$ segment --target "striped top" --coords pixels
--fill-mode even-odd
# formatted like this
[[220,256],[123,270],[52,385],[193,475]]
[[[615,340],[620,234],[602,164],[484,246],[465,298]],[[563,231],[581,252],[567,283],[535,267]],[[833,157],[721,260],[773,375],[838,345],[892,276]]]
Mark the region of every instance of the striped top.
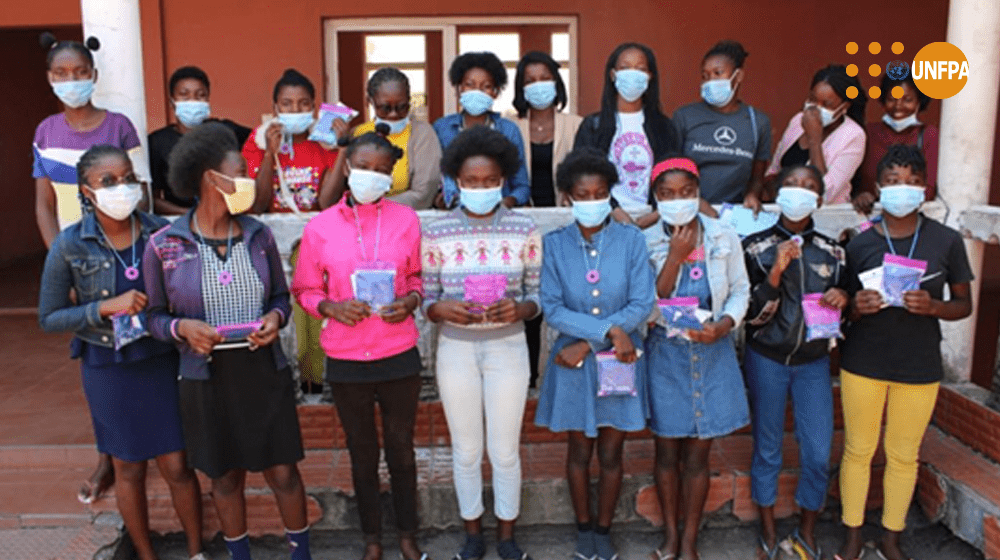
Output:
[[44,177],[49,179],[55,191],[59,226],[61,230],[80,220],[81,208],[77,194],[79,190],[76,169],[76,164],[84,152],[95,145],[113,145],[126,150],[132,159],[135,172],[140,178],[149,178],[148,166],[141,154],[140,140],[134,126],[125,115],[107,110],[104,120],[92,130],[80,132],[73,129],[67,122],[63,113],[54,114],[43,120],[36,129],[33,144],[34,161],[32,175],[35,179]]
[[[465,278],[470,275],[502,274],[507,277],[506,297],[518,301],[534,301],[541,310],[539,294],[542,253],[541,235],[531,218],[501,206],[493,216],[482,219],[471,219],[460,207],[426,226],[422,243],[422,262],[425,293],[424,308],[425,313],[431,304],[441,300],[465,300]],[[465,329],[483,330],[500,328],[505,325],[484,322],[458,327]]]

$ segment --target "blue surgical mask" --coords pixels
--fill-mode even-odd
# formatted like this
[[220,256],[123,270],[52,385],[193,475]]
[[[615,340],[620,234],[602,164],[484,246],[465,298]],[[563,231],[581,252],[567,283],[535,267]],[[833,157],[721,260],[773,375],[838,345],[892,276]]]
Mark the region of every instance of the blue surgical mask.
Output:
[[468,90],[460,94],[460,104],[464,111],[472,116],[479,116],[491,109],[495,98],[484,92],[479,90]]
[[550,80],[546,81],[540,81],[524,86],[523,91],[525,99],[531,106],[534,110],[542,110],[551,106],[555,99],[557,94],[555,81]]
[[396,120],[390,120],[382,119],[376,116],[374,120],[375,124],[384,124],[388,126],[390,130],[389,135],[396,135],[402,133],[410,122],[410,118],[408,114],[406,117]]
[[498,206],[502,200],[502,185],[494,188],[472,189],[459,187],[460,193],[460,202],[469,212],[479,215],[483,215],[488,214]]
[[620,70],[615,70],[615,86],[617,91],[626,101],[631,102],[635,101],[641,97],[647,90],[650,78],[649,74],[641,70],[631,69],[622,69]]
[[571,208],[574,219],[581,225],[585,227],[595,227],[603,223],[610,214],[612,210],[610,202],[610,197],[604,199],[588,201],[579,201],[573,200]]
[[912,126],[916,126],[921,124],[917,117],[917,112],[901,119],[893,119],[888,113],[883,115],[883,122],[888,126],[892,128],[895,132],[899,133]]
[[208,101],[192,100],[186,101],[174,101],[175,114],[180,122],[185,126],[189,128],[193,128],[203,123],[207,119],[210,114],[210,107]]
[[93,79],[84,80],[53,82],[51,85],[55,94],[65,106],[72,108],[79,108],[85,106],[91,99],[95,85]]
[[779,191],[776,202],[780,205],[782,214],[795,223],[807,218],[817,209],[819,196],[816,192],[805,188],[790,186],[782,186]]
[[699,198],[695,197],[662,201],[657,200],[657,210],[664,222],[672,226],[680,226],[691,222],[698,213],[700,202]]
[[286,131],[293,135],[301,134],[307,131],[314,121],[314,116],[312,112],[288,113],[279,113],[278,118]]
[[883,210],[898,218],[906,216],[917,210],[925,199],[925,188],[921,186],[917,186],[902,184],[890,185],[880,187],[880,193],[879,200],[882,206]]
[[710,80],[703,82],[700,89],[701,96],[706,103],[716,107],[722,107],[728,104],[735,95],[736,89],[731,82],[739,70],[738,69],[733,72],[732,77]]

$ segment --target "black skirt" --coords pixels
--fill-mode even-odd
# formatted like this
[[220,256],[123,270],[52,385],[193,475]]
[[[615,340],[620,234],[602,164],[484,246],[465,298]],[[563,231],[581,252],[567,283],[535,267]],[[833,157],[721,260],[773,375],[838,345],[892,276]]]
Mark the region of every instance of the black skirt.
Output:
[[265,348],[255,351],[240,349],[215,351],[209,364],[210,378],[204,381],[181,379],[179,387],[182,426],[189,464],[212,478],[217,478],[234,469],[260,471],[276,465],[297,463],[304,457],[294,391],[291,368],[277,369],[271,351]]

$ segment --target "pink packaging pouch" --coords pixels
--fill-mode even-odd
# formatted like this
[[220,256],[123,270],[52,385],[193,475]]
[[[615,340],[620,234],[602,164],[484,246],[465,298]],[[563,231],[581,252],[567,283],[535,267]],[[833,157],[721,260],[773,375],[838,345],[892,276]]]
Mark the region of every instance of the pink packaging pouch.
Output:
[[613,350],[596,353],[596,358],[598,370],[598,397],[621,396],[636,396],[636,363],[628,364],[618,361]]
[[475,313],[482,313],[489,306],[505,298],[508,280],[505,274],[467,275],[464,280],[464,300],[478,305],[469,311]]
[[263,324],[261,321],[255,321],[253,322],[221,325],[216,327],[216,331],[224,338],[224,342],[237,342],[246,340],[250,334],[260,329]]
[[358,115],[357,111],[339,102],[335,104],[321,104],[316,123],[307,139],[331,145],[337,145],[337,140],[336,134],[332,129],[334,119],[341,119],[346,122],[348,122]]
[[927,269],[927,261],[913,259],[888,253],[883,256],[883,288],[885,303],[890,306],[904,307],[903,294],[908,291],[920,290],[920,281]]
[[677,297],[679,298],[660,299],[658,303],[661,313],[666,321],[667,337],[673,337],[682,336],[688,329],[697,330],[702,329],[702,324],[695,315],[699,305],[698,297]]
[[145,314],[131,315],[125,312],[120,312],[111,317],[114,335],[115,350],[120,350],[125,346],[149,334],[146,328],[145,318]]
[[823,294],[819,293],[810,293],[803,296],[802,305],[804,316],[804,322],[806,327],[805,340],[810,341],[821,339],[842,338],[840,328],[841,310],[824,306],[820,301]]

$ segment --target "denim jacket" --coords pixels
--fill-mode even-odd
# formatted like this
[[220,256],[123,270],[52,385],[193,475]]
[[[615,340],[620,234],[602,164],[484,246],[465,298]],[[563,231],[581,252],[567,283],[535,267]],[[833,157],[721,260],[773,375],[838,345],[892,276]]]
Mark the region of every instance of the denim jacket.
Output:
[[[177,335],[177,323],[184,318],[205,320],[205,313],[202,292],[202,266],[197,243],[189,227],[195,207],[188,213],[178,218],[170,225],[155,232],[147,245],[144,260],[144,275],[148,300],[148,328],[153,337],[165,341],[174,342],[181,352],[180,377],[186,379],[209,380],[208,356],[199,355]],[[263,314],[277,310],[282,318],[282,327],[286,324],[290,313],[289,292],[279,253],[272,233],[264,224],[248,216],[237,216],[250,257],[252,265],[263,284],[265,297]],[[278,370],[286,367],[288,363],[278,341],[270,345]]]
[[[81,220],[60,232],[51,246],[46,259],[42,277],[38,310],[40,327],[47,332],[74,331],[75,335],[84,342],[110,348],[114,343],[112,323],[107,319],[101,317],[99,310],[101,301],[118,295],[115,283],[115,256],[99,230],[96,215],[92,212],[84,213]],[[168,223],[164,218],[136,211],[141,237],[144,241],[155,231]],[[71,287],[76,292],[77,302],[73,305],[69,296]]]
[[[711,291],[713,320],[719,321],[723,315],[728,315],[735,321],[734,331],[738,328],[746,315],[750,294],[750,287],[744,259],[742,245],[737,234],[717,220],[704,215],[698,215],[703,227],[707,274]],[[657,278],[665,263],[669,252],[669,239],[662,221],[644,230],[652,264]],[[662,323],[658,308],[653,310],[658,322]]]

